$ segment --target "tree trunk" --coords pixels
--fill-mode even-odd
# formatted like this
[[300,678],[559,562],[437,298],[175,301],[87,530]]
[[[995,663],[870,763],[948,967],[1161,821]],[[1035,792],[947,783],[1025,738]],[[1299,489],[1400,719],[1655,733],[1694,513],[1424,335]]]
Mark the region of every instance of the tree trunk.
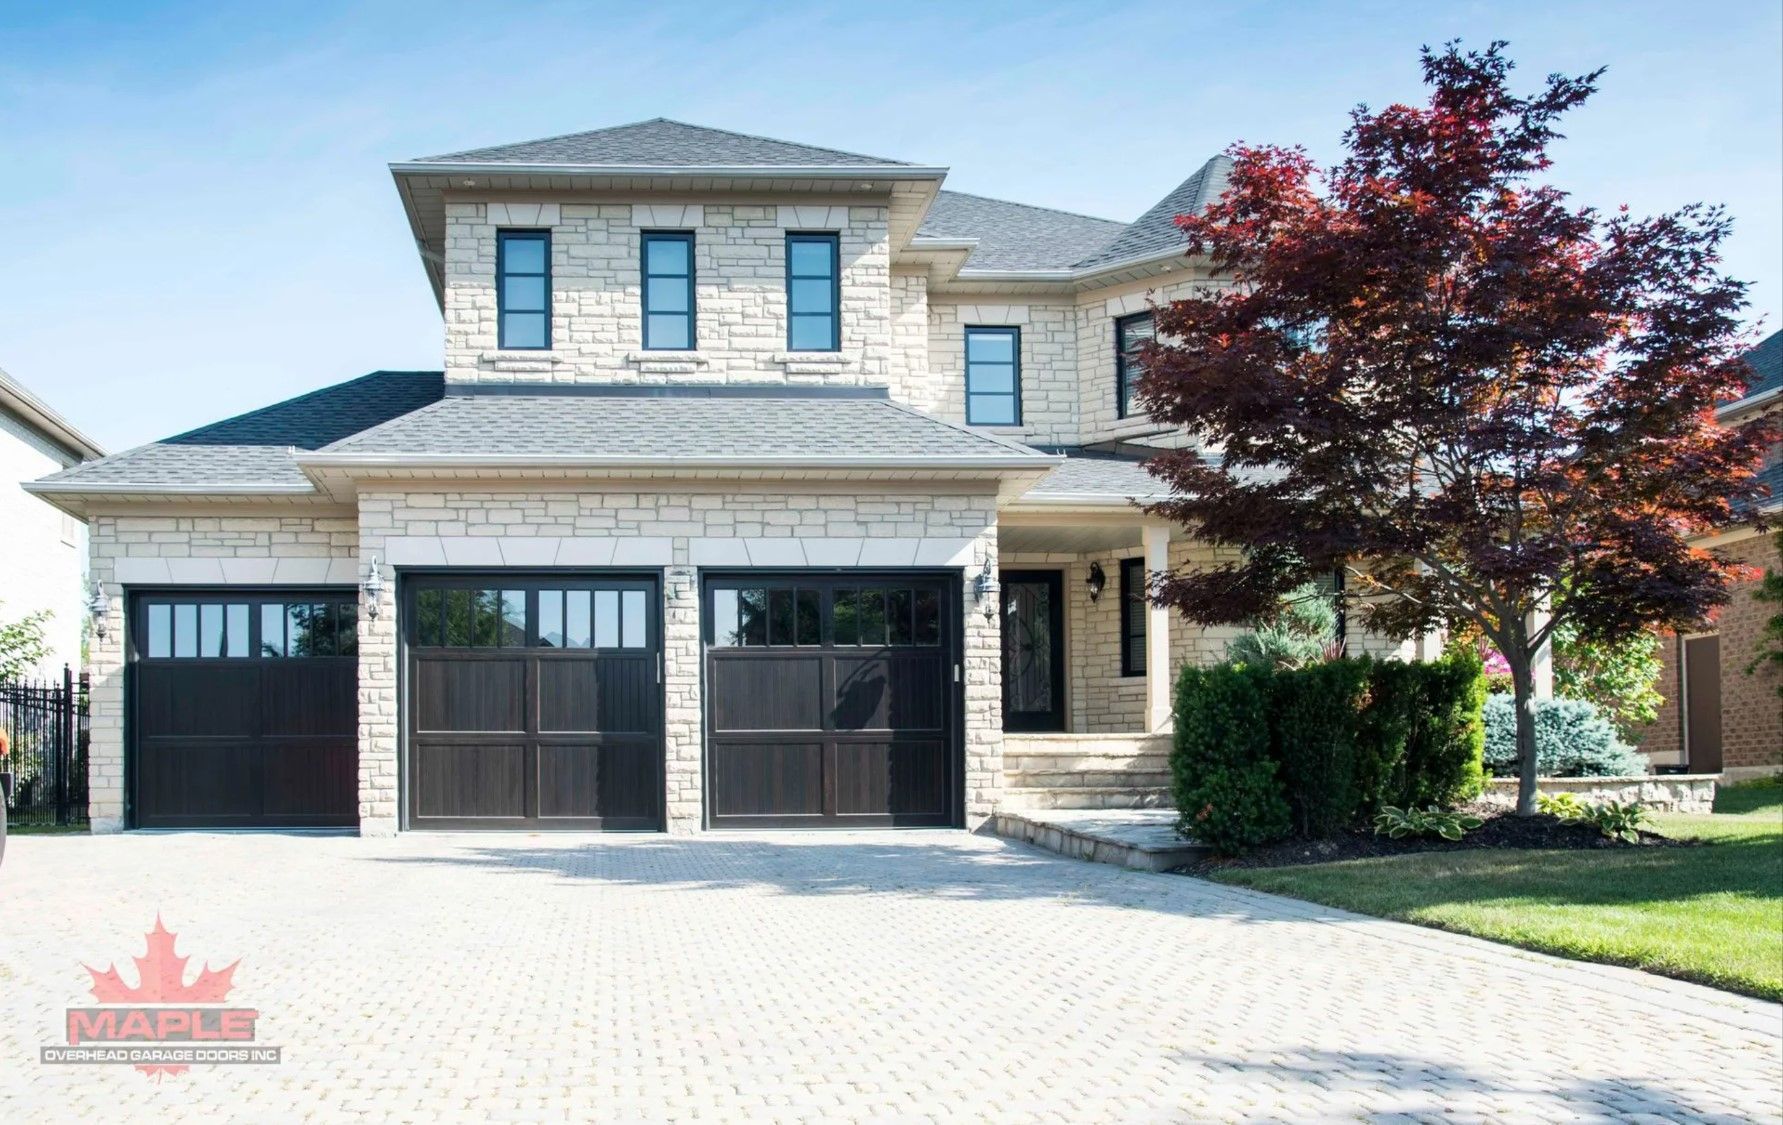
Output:
[[1532,662],[1526,652],[1515,656],[1505,653],[1512,677],[1516,723],[1516,741],[1519,770],[1519,785],[1516,813],[1523,816],[1535,815],[1536,809],[1537,783],[1536,722],[1535,714],[1536,698]]

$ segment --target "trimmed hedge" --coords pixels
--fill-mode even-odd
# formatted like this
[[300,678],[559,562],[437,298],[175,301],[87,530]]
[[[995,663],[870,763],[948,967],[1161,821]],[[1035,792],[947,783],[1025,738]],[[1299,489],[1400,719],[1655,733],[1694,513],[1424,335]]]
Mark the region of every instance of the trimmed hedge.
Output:
[[1173,775],[1181,831],[1226,853],[1290,837],[1324,838],[1369,820],[1382,806],[1451,807],[1482,791],[1484,676],[1477,656],[1459,654],[1425,664],[1348,658],[1292,671],[1232,665],[1184,668],[1177,683]]
[[[1561,698],[1536,700],[1536,742],[1538,775],[1546,777],[1611,776],[1639,776],[1650,772],[1647,758],[1622,741],[1614,725],[1597,706],[1587,701]],[[1485,704],[1485,765],[1495,776],[1518,776],[1515,700],[1511,694],[1494,693]]]

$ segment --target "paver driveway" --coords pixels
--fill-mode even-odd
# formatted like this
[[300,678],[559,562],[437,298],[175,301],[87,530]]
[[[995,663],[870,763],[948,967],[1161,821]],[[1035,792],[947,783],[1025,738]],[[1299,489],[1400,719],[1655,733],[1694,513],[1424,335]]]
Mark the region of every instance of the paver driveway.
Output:
[[[1189,879],[1077,863],[999,841],[953,833],[699,838],[409,835],[390,840],[252,835],[14,838],[0,877],[0,1120],[412,1120],[760,1119],[1155,1120],[1356,1116],[1774,1118],[1780,1113],[1780,1008],[1620,970],[1581,966]],[[201,1068],[158,1083],[126,1066],[43,1066],[37,1048],[60,1039],[65,1006],[90,1002],[83,963],[128,965],[158,913],[197,965],[241,959],[230,1001],[260,1009],[260,1040],[286,1049],[280,1066]]]

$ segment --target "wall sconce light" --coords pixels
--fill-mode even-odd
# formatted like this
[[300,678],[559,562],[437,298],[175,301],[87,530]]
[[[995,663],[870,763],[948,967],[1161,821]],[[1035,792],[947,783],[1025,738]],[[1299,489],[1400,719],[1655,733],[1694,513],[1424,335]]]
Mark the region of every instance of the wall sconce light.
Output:
[[997,603],[1000,593],[1000,585],[994,565],[988,561],[974,580],[974,593],[980,609],[988,620],[993,619],[997,611]]
[[1086,580],[1089,596],[1092,603],[1096,603],[1107,584],[1107,580],[1105,572],[1098,562],[1092,562]]
[[376,554],[369,559],[366,576],[361,587],[364,598],[366,616],[371,620],[376,620],[381,612],[381,596],[383,592],[383,582]]
[[103,640],[107,637],[109,630],[109,616],[111,605],[104,583],[96,581],[87,607],[92,620],[94,633],[98,639]]

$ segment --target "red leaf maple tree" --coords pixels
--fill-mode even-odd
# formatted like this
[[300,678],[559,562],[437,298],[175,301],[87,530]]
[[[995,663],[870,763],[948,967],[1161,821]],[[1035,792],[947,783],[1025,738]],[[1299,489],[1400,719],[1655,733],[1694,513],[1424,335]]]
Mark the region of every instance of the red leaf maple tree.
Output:
[[1439,626],[1476,626],[1508,660],[1517,702],[1521,813],[1535,811],[1533,663],[1562,620],[1592,639],[1699,622],[1725,601],[1734,565],[1687,542],[1691,530],[1726,523],[1762,491],[1753,478],[1770,425],[1717,426],[1712,407],[1744,392],[1743,284],[1720,273],[1718,251],[1731,226],[1722,208],[1695,204],[1651,219],[1581,207],[1535,177],[1549,167],[1557,120],[1594,93],[1600,73],[1551,77],[1529,98],[1513,94],[1502,41],[1482,52],[1422,51],[1429,104],[1353,110],[1342,162],[1321,171],[1301,148],[1235,145],[1228,191],[1202,214],[1178,217],[1189,250],[1229,283],[1159,308],[1137,395],[1150,416],[1200,434],[1205,446],[1160,453],[1148,463],[1173,497],[1149,508],[1227,552],[1227,562],[1172,571],[1155,582],[1152,596],[1204,624],[1268,619],[1288,592],[1341,568],[1349,607],[1368,628],[1401,639]]
[[[133,958],[138,971],[138,985],[127,985],[115,965],[102,970],[83,965],[93,979],[91,991],[96,1001],[102,1004],[217,1004],[226,1001],[239,960],[215,971],[205,964],[190,984],[185,983],[185,971],[189,958],[176,954],[177,935],[166,930],[158,915],[153,930],[147,934],[145,955]],[[150,1076],[178,1075],[190,1069],[185,1064],[137,1064],[135,1068]]]

